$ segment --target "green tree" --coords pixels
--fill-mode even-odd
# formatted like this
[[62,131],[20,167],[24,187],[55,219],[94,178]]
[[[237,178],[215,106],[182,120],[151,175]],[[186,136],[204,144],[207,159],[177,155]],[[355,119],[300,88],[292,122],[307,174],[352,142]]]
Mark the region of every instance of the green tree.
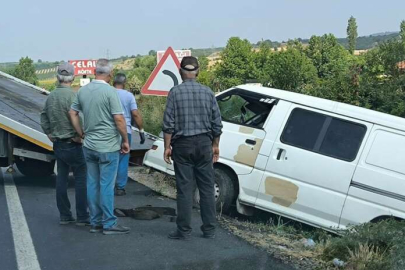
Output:
[[362,72],[359,97],[360,97],[360,106],[403,117],[405,117],[405,75],[398,63],[405,59],[405,44],[401,41],[395,40],[391,40],[380,45],[366,54]]
[[326,34],[323,36],[313,36],[310,38],[308,47],[306,50],[307,55],[312,61],[317,70],[319,79],[326,78],[330,76],[334,76],[337,71],[344,69],[349,65],[349,53],[338,42],[335,36],[331,34]]
[[296,39],[292,40],[289,40],[287,43],[287,49],[296,49],[302,53],[304,53],[305,49],[302,43],[303,42],[299,40],[301,39]]
[[264,85],[268,85],[272,87],[297,92],[303,92],[307,87],[312,88],[317,83],[317,71],[311,60],[301,51],[297,48],[289,48],[285,51],[275,52],[272,57],[269,57],[263,68],[265,76],[263,77],[261,81]]
[[209,70],[202,70],[199,72],[199,76],[197,77],[197,81],[200,83],[209,87],[214,91],[217,91],[215,84],[215,76],[213,72]]
[[20,79],[35,85],[38,81],[37,77],[35,73],[35,67],[33,61],[33,60],[28,57],[24,57],[20,59],[18,64],[15,68],[13,75],[14,76]]
[[403,43],[405,43],[405,21],[404,19],[401,23],[400,28],[400,36]]
[[353,54],[356,48],[357,36],[358,38],[357,26],[356,19],[352,16],[351,16],[348,21],[347,32],[348,45],[348,49],[351,54]]
[[221,88],[224,89],[229,88],[233,86],[241,84],[245,82],[250,79],[254,79],[255,72],[254,71],[254,65],[253,58],[252,46],[248,40],[243,40],[237,37],[233,37],[228,40],[227,47],[221,52],[222,60],[218,65],[215,70],[215,75],[221,83]]
[[267,85],[268,81],[268,75],[266,72],[265,67],[274,55],[273,51],[272,53],[272,48],[270,43],[266,42],[260,42],[259,46],[259,50],[255,53],[253,54],[254,68],[255,75],[256,79],[263,83],[265,85]]
[[399,68],[399,63],[405,60],[405,43],[395,40],[391,40],[380,45],[376,48],[367,53],[366,57],[366,61],[364,69],[364,72],[368,75],[370,79],[374,79],[390,77],[398,77],[404,72]]
[[151,71],[154,69],[157,63],[157,60],[155,56],[137,56],[134,63],[134,69],[139,68],[146,68]]
[[394,78],[385,79],[383,83],[379,80],[371,79],[368,77],[363,78],[360,88],[359,94],[360,106],[375,110],[402,117],[405,117],[405,91],[404,87],[405,83],[405,77],[404,75]]
[[133,69],[129,71],[127,76],[128,88],[131,90],[138,93],[146,82],[156,65],[156,57],[154,56],[148,55],[150,56],[137,56],[135,59],[134,66],[133,64]]
[[209,61],[207,57],[205,56],[200,56],[199,58],[198,56],[198,61],[200,66],[200,70],[203,71],[207,70],[208,69]]
[[157,54],[158,53],[154,50],[150,50],[148,54],[150,56],[156,56]]

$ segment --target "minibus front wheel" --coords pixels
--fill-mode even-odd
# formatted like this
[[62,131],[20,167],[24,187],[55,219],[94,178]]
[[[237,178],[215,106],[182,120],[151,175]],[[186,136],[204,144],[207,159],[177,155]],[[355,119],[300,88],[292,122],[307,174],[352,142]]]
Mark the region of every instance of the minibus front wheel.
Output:
[[[235,192],[234,182],[232,179],[233,176],[226,169],[219,167],[215,167],[214,170],[215,177],[214,192],[215,199],[216,205],[216,209],[218,213],[224,213],[226,214],[230,212],[230,208],[235,202],[236,195]],[[199,208],[200,196],[197,186],[194,193],[194,203],[195,207]]]

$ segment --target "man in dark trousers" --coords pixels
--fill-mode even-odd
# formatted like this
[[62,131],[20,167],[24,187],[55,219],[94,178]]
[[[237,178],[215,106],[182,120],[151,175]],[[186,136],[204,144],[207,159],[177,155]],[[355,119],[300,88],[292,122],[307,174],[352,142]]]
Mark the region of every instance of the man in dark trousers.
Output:
[[190,225],[191,221],[194,185],[194,181],[196,181],[200,194],[201,217],[203,222],[201,229],[205,238],[215,238],[216,212],[214,190],[214,171],[213,164],[219,159],[219,144],[222,127],[220,112],[214,93],[211,89],[196,82],[199,71],[199,64],[197,58],[189,56],[182,59],[180,72],[184,83],[172,88],[168,96],[163,125],[165,147],[164,160],[170,165],[173,157],[176,178],[177,194],[177,230],[169,234],[169,238],[184,240],[189,239],[192,229]]
[[[68,113],[76,95],[71,86],[74,79],[74,66],[68,63],[64,63],[58,66],[57,72],[58,86],[55,90],[51,92],[45,104],[45,106],[41,114],[41,125],[44,132],[53,143],[53,147],[57,162],[56,198],[58,207],[60,214],[60,223],[62,225],[76,222],[77,225],[90,225],[87,201],[86,175],[87,169],[82,147],[82,140],[71,124]],[[77,220],[73,219],[70,203],[67,192],[70,168],[72,169],[75,179],[76,210]]]

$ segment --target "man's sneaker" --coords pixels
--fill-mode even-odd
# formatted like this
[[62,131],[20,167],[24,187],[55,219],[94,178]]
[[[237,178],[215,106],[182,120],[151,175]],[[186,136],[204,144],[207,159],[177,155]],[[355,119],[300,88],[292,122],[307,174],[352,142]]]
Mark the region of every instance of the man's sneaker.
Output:
[[181,233],[177,230],[172,232],[168,235],[168,238],[178,240],[190,240],[191,237],[190,234],[183,234]]
[[76,222],[76,225],[79,226],[91,226],[91,224],[89,220],[88,219],[86,220],[79,220],[81,221],[77,220]]
[[68,217],[70,218],[61,218],[59,223],[61,224],[59,225],[65,225],[70,224],[76,222],[76,220],[72,217]]
[[94,225],[96,226],[91,226],[90,233],[95,233],[102,232],[103,230],[103,226],[101,225]]
[[215,237],[215,233],[203,233],[203,238],[210,239],[214,239]]
[[103,230],[103,234],[106,235],[111,235],[124,234],[128,234],[130,232],[130,228],[119,225],[114,225],[113,227],[105,229],[107,228],[104,228]]
[[126,193],[125,189],[116,189],[115,192],[115,196],[122,196],[126,195]]

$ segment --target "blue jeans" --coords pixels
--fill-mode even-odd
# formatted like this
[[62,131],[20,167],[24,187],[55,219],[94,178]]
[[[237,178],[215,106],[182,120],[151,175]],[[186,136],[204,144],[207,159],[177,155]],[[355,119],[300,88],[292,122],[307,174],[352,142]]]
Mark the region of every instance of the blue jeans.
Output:
[[88,220],[89,216],[87,205],[86,174],[86,164],[82,149],[82,145],[68,142],[57,141],[52,144],[57,161],[56,197],[58,210],[59,210],[61,219],[72,218],[71,207],[67,192],[70,168],[72,169],[75,180],[75,190],[76,210],[77,220],[82,221]]
[[[127,154],[120,154],[118,170],[116,184],[117,189],[125,189],[126,183],[127,185],[128,175],[128,171],[130,154],[129,153]],[[129,146],[130,144],[131,146],[131,137],[132,135],[128,133]]]
[[103,153],[91,150],[85,147],[83,147],[84,154],[86,159],[87,167],[87,196],[90,213],[90,221],[92,226],[97,226],[102,225],[105,229],[110,228],[117,223],[117,218],[114,214],[114,187],[117,174],[119,159],[119,151]]

